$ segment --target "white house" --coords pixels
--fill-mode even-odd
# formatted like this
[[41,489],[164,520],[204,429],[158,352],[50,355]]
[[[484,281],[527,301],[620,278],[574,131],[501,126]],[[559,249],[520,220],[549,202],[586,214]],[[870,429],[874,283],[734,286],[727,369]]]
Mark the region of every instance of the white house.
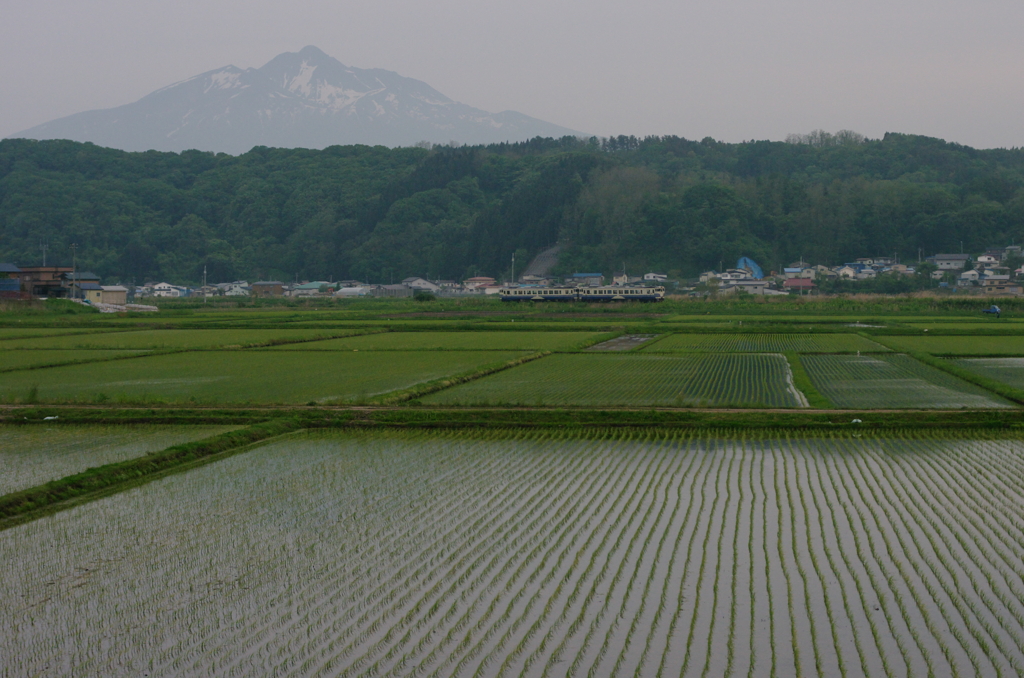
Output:
[[937,254],[926,259],[927,262],[932,263],[940,270],[962,270],[965,266],[967,261],[970,259],[970,255],[964,254]]
[[249,296],[250,290],[247,281],[235,281],[228,283],[224,283],[217,285],[224,296],[232,296],[236,297],[245,296]]
[[667,280],[667,275],[653,272],[645,273],[642,280],[646,281],[652,281],[662,283]]
[[406,285],[414,290],[421,291],[431,292],[431,293],[440,291],[440,286],[434,283],[420,277],[410,277],[403,280],[402,284]]
[[484,286],[493,284],[496,282],[494,278],[479,276],[469,278],[463,281],[463,287],[467,290],[475,290]]
[[747,280],[731,280],[724,283],[719,290],[719,293],[725,294],[743,291],[751,294],[764,296],[770,294],[772,282],[766,279],[759,280],[753,279]]
[[165,282],[161,282],[152,286],[152,296],[156,297],[175,298],[185,296],[184,292],[184,288],[178,287]]
[[958,286],[972,286],[977,284],[981,274],[975,270],[969,270],[961,273],[958,277]]
[[859,271],[855,268],[851,266],[847,265],[839,268],[835,271],[838,275],[838,277],[848,279],[856,279],[857,275]]

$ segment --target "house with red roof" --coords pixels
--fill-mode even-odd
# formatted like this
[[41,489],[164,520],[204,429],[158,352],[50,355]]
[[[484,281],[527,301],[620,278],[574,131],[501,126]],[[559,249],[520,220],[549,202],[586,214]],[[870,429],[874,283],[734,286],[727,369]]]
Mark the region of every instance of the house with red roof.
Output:
[[816,286],[812,280],[804,278],[792,278],[784,280],[783,284],[783,288],[788,291],[796,290],[803,294],[813,291]]

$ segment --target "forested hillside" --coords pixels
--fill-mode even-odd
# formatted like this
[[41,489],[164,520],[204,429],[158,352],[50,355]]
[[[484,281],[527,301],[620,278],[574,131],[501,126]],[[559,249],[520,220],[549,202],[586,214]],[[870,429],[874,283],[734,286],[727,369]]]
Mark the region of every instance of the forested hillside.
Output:
[[197,283],[206,265],[211,283],[242,278],[396,280],[412,275],[451,279],[473,274],[507,275],[513,250],[522,264],[542,248],[563,241],[560,270],[656,270],[687,277],[747,254],[772,269],[799,258],[816,263],[836,264],[856,257],[896,253],[907,260],[942,251],[977,251],[989,246],[1024,242],[1024,150],[978,150],[926,137],[890,134],[879,140],[817,133],[785,142],[722,143],[673,137],[537,140],[521,144],[454,148],[333,147],[320,151],[258,147],[241,156],[204,153],[128,153],[70,141],[0,140],[0,260],[35,266],[41,259],[40,243],[49,243],[48,263],[70,263],[69,245],[77,242],[79,266],[102,275],[105,281]]

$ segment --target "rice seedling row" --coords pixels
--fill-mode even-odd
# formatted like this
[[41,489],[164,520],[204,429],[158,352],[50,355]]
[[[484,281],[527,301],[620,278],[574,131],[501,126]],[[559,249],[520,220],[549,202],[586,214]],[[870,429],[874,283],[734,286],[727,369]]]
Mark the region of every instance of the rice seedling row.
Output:
[[[880,506],[896,527],[896,534],[901,537],[908,559],[964,649],[974,670],[985,675],[1005,675],[1005,659],[998,656],[992,644],[993,639],[986,629],[986,621],[982,619],[980,607],[970,598],[959,594],[956,586],[954,569],[948,552],[935,550],[931,532],[925,532],[920,524],[906,519],[905,515],[897,515],[891,497]],[[881,496],[891,488],[869,467],[867,476]],[[901,508],[905,511],[911,509],[905,502]]]
[[483,405],[496,403],[530,405],[677,405],[746,406],[797,407],[806,406],[806,400],[793,384],[788,363],[782,355],[770,354],[617,355],[558,354],[423,397],[421,402],[431,404]]
[[801,357],[801,362],[814,385],[822,394],[838,407],[861,408],[941,408],[950,409],[1011,407],[1009,402],[975,385],[901,354],[879,355],[868,356],[834,355],[809,355]]
[[1018,389],[1024,389],[1024,357],[1020,358],[971,358],[954,360],[955,364],[988,378],[998,381]]
[[217,435],[232,430],[234,426],[170,426],[158,425],[102,426],[89,425],[79,426],[11,426],[0,426],[0,496],[39,485],[92,468],[145,455],[174,445]]
[[886,336],[883,341],[889,346],[898,351],[919,351],[938,355],[961,356],[987,355],[1024,356],[1024,335],[1015,336]]
[[455,676],[668,675],[1018,675],[1024,668],[1024,465],[1017,440],[933,439],[929,437],[784,439],[730,438],[639,430],[612,437],[599,434],[577,439],[562,432],[302,434],[0,533],[0,557],[13,565],[0,574],[0,648],[8,673],[154,674]]
[[792,351],[804,353],[883,352],[890,351],[887,347],[856,334],[696,334],[681,333],[672,335],[639,350],[646,352],[696,351],[703,352],[739,352],[743,353],[766,352],[783,352]]

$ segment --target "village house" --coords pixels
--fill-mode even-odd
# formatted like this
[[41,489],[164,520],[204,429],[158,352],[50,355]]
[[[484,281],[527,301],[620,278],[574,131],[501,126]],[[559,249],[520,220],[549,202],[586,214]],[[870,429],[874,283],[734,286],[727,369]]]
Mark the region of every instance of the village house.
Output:
[[720,294],[725,294],[741,292],[763,296],[768,296],[774,291],[772,281],[764,279],[761,280],[751,279],[749,280],[733,280],[724,282],[718,290]]
[[216,287],[220,294],[224,296],[234,297],[249,296],[250,292],[250,287],[247,281],[234,281],[227,283],[220,283],[216,285]]
[[823,265],[816,265],[811,267],[815,273],[813,279],[825,279],[830,280],[838,278],[840,274],[828,267]]
[[144,285],[145,291],[144,296],[149,296],[167,298],[176,298],[186,296],[186,291],[184,287],[175,286],[165,282]]
[[77,272],[67,273],[63,274],[60,278],[62,285],[69,289],[73,288],[77,283],[91,283],[94,285],[99,285],[99,276],[96,274],[87,270],[81,270]]
[[968,287],[977,285],[981,274],[976,270],[969,270],[961,273],[958,277],[958,286],[964,287]]
[[937,254],[933,256],[926,258],[926,262],[934,264],[939,270],[962,270],[970,259],[970,255],[966,254]]
[[326,281],[312,281],[294,285],[285,294],[285,296],[298,297],[307,297],[318,296],[322,294],[331,294],[333,290],[332,284]]
[[79,299],[93,303],[101,303],[102,299],[102,286],[94,282],[79,282],[71,285],[70,292],[70,296],[75,299]]
[[31,296],[26,292],[22,291],[21,275],[22,270],[13,264],[7,263],[0,263],[0,298],[5,299],[16,299]]
[[835,270],[839,278],[848,279],[856,279],[857,275],[859,272],[859,268],[847,264]]
[[41,266],[35,267],[20,267],[21,284],[22,290],[34,297],[62,297],[66,295],[67,289],[63,284],[63,274],[72,272],[72,267],[45,267]]
[[390,297],[399,298],[412,297],[414,293],[413,289],[403,284],[390,284],[388,285],[375,285],[370,288],[370,295],[374,297]]
[[1000,296],[1022,296],[1024,289],[1019,283],[1010,282],[1009,276],[997,276],[999,277],[987,278],[981,281],[982,292],[987,295]]
[[421,277],[410,277],[403,280],[402,283],[415,291],[421,291],[433,293],[440,291],[440,286],[432,282]]
[[358,285],[347,285],[338,288],[334,293],[335,298],[352,298],[366,296],[371,293],[368,286]]
[[104,304],[123,305],[127,304],[127,298],[128,288],[118,285],[101,287],[100,302]]
[[250,288],[252,296],[263,298],[278,297],[283,297],[285,292],[285,283],[278,281],[259,281],[253,283]]
[[813,291],[816,286],[814,282],[808,279],[802,278],[791,278],[793,279],[788,279],[783,282],[783,288],[788,291],[799,291],[802,295]]
[[475,290],[480,287],[491,284],[493,284],[497,281],[493,278],[482,276],[467,278],[463,283],[463,287],[467,290]]
[[668,276],[666,274],[662,274],[653,272],[645,273],[642,279],[646,282],[652,282],[663,283],[667,281]]
[[603,285],[604,281],[604,276],[600,273],[574,273],[564,281],[569,284],[574,284],[578,286],[584,286],[597,287]]

